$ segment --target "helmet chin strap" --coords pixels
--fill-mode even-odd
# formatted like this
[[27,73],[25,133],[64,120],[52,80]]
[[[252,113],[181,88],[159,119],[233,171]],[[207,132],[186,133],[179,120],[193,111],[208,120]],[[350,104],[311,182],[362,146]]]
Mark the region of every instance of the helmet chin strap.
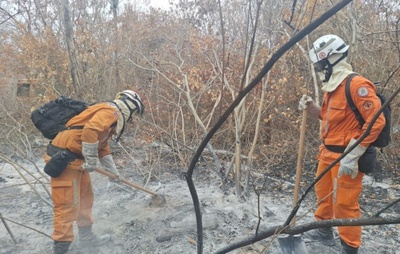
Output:
[[321,82],[328,82],[333,72],[333,67],[342,60],[347,57],[348,53],[348,51],[344,52],[341,57],[332,64],[331,64],[328,59],[327,69],[326,67],[323,71],[324,75],[325,73],[325,79]]
[[324,80],[322,80],[323,83],[328,82],[332,74],[333,70],[333,65],[329,64],[328,65],[327,67],[324,71],[323,69],[323,74],[324,72],[325,76]]
[[122,123],[123,125],[120,132],[118,134],[117,132],[117,137],[115,139],[115,143],[118,143],[125,129],[125,124],[126,120],[122,110],[118,105],[119,104],[115,103],[114,104],[118,109],[120,113],[121,114],[123,119],[123,123]]
[[130,115],[129,115],[128,119],[125,119],[127,123],[128,122],[131,120],[132,116],[135,111],[135,109],[132,109],[127,102],[126,99],[122,99],[122,100],[129,110],[130,111]]

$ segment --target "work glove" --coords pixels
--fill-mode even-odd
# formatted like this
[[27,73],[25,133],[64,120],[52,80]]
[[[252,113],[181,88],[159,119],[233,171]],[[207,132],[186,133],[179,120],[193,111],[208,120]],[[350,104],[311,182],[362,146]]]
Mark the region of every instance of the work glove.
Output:
[[110,181],[118,181],[119,175],[119,173],[117,170],[116,165],[111,154],[105,156],[101,158],[100,157],[100,162],[104,170],[108,171],[108,172],[113,174],[117,176],[118,178],[116,179],[109,178]]
[[98,143],[100,142],[96,141],[98,142],[92,143],[82,142],[82,154],[85,160],[85,162],[82,167],[85,170],[88,172],[92,172],[96,169],[98,160]]
[[[360,157],[364,154],[367,149],[368,148],[363,146],[359,145],[358,145],[343,158],[341,159],[338,173],[338,177],[341,178],[342,175],[350,175],[353,180],[357,175],[358,173],[358,161]],[[357,140],[352,138],[349,143],[345,151],[347,151]]]
[[321,108],[318,104],[314,102],[314,101],[311,97],[307,95],[303,95],[300,100],[299,102],[298,109],[302,111],[305,110],[307,110],[308,116],[312,117],[313,118],[318,118],[320,114]]
[[301,111],[307,109],[308,105],[307,104],[311,102],[313,102],[313,100],[310,96],[303,94],[299,102],[298,109]]

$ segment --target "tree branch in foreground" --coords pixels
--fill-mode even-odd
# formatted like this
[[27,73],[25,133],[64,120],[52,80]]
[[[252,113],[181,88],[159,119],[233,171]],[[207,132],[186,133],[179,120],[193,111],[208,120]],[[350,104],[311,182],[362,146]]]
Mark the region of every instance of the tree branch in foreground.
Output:
[[400,224],[400,216],[395,216],[397,217],[383,218],[382,217],[351,219],[336,219],[332,220],[316,221],[310,223],[294,226],[296,227],[285,227],[282,225],[272,227],[254,236],[233,244],[227,246],[220,250],[215,253],[220,254],[226,253],[239,248],[249,245],[277,234],[286,234],[293,235],[302,233],[313,229],[329,227],[342,226],[369,226],[373,225],[396,224]]

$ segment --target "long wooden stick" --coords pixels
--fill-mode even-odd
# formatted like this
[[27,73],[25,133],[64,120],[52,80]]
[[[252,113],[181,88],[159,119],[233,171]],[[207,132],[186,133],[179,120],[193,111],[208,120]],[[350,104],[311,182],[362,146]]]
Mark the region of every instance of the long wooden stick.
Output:
[[[305,137],[306,130],[307,114],[307,110],[303,110],[302,119],[300,130],[300,137],[298,155],[297,161],[296,176],[294,194],[293,203],[293,207],[295,207],[298,201],[299,192],[301,175],[302,175],[302,165],[304,153]],[[293,217],[292,221],[293,225],[294,227],[296,222],[296,217]]]
[[[307,115],[307,110],[303,110],[302,119],[300,130],[300,137],[298,153],[296,171],[296,176],[294,193],[293,204],[293,209],[297,205],[299,193],[301,175],[302,173],[302,166],[304,151],[305,136]],[[278,239],[282,253],[286,254],[291,253],[299,253],[303,254],[308,253],[307,249],[304,242],[301,238],[297,238],[298,240],[296,241],[294,235],[288,235],[290,236],[278,237]],[[295,215],[289,222],[295,227],[297,217]]]
[[[160,195],[146,188],[135,183],[129,181],[125,179],[121,179],[120,177],[119,181],[134,188],[138,189],[155,196],[159,196]],[[105,175],[114,180],[118,178],[118,176],[102,169],[96,168],[95,171],[101,174]]]

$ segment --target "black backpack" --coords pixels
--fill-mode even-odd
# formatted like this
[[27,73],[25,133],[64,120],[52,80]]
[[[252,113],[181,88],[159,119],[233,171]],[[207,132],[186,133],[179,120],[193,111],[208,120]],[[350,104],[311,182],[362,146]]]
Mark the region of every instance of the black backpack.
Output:
[[[386,120],[385,126],[384,127],[377,138],[371,145],[377,147],[381,147],[379,148],[385,147],[390,143],[391,137],[390,139],[391,119],[391,110],[390,105],[386,105],[388,106],[384,108],[383,113]],[[351,74],[350,74],[347,80],[345,90],[347,101],[354,113],[361,127],[363,126],[365,122],[356,106],[355,105],[351,96],[350,91],[350,83],[354,76],[355,76],[359,75],[355,73]],[[377,91],[377,95],[381,101],[381,105],[382,105],[387,101],[386,97],[378,92]]]
[[31,114],[31,119],[37,129],[39,129],[45,138],[54,139],[58,132],[68,129],[82,129],[84,126],[73,126],[66,128],[65,124],[73,117],[77,115],[87,108],[89,105],[88,103],[70,98],[66,96],[60,96],[60,97],[47,103],[35,110]]

